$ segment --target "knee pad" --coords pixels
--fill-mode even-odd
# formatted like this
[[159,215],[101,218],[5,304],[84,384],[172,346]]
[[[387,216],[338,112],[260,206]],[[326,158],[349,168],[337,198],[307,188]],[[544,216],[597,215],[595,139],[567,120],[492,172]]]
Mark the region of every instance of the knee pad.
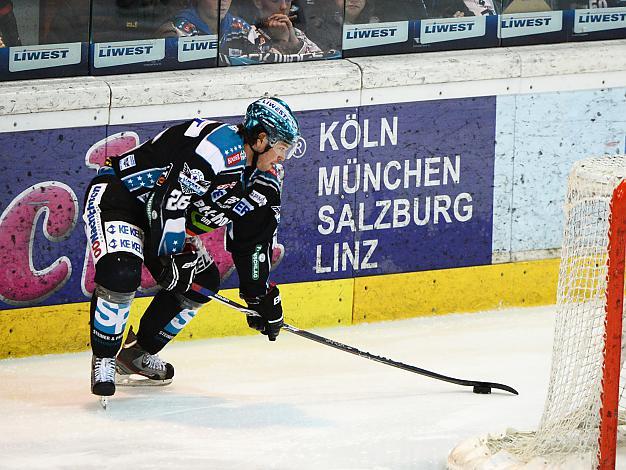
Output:
[[142,261],[139,257],[129,253],[121,252],[105,254],[96,264],[96,270],[95,281],[102,292],[127,293],[135,293],[139,286],[141,281],[141,275]]
[[119,304],[123,304],[127,303],[132,302],[135,296],[135,292],[129,292],[125,293],[117,292],[110,290],[97,284],[94,291],[95,298],[104,300],[111,303]]
[[[213,263],[197,274],[194,278],[193,282],[200,285],[205,288],[210,290],[215,293],[219,292],[220,284],[220,278],[219,271],[214,263]],[[190,289],[183,294],[178,294],[177,297],[183,308],[196,309],[211,300],[210,298]]]

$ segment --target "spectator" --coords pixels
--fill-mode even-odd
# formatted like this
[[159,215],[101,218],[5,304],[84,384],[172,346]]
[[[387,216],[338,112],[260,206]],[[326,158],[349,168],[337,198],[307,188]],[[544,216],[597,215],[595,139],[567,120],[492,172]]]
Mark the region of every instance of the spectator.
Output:
[[493,0],[464,0],[465,5],[472,14],[472,16],[488,16],[497,14],[497,10]]
[[305,0],[300,8],[300,16],[307,27],[306,28],[307,37],[316,44],[324,51],[340,51],[342,40],[343,12],[344,9],[343,0]]
[[283,54],[308,54],[322,52],[320,48],[306,36],[304,32],[293,26],[294,15],[290,15],[292,4],[291,0],[252,0],[256,8],[256,19],[255,23],[256,29],[261,38],[265,36],[271,44],[270,51]]
[[172,19],[167,21],[161,26],[157,32],[157,37],[183,37],[188,36],[217,34],[218,26],[219,22],[223,35],[236,18],[229,11],[232,0],[192,0],[190,8],[185,9],[176,13]]
[[[431,18],[461,17],[484,16],[497,15],[497,10],[493,0],[459,0],[433,1],[425,0],[430,6],[428,10]],[[538,0],[542,2],[543,0]]]
[[11,0],[0,0],[0,47],[6,47],[21,46],[22,44],[20,39],[15,16],[13,12],[13,5]]
[[426,7],[429,18],[456,18],[470,16],[475,16],[467,7],[463,0],[425,0]]
[[[345,0],[345,9],[344,24],[356,24],[375,23],[380,22],[380,19],[374,15],[374,5],[372,1],[362,0]],[[335,2],[339,7],[343,4],[343,0],[335,0]]]

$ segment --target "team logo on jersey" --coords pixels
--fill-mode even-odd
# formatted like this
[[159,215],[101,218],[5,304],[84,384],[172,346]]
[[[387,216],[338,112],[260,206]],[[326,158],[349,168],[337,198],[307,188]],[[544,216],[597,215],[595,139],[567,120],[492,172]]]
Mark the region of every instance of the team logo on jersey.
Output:
[[204,175],[199,169],[190,169],[186,162],[183,169],[180,173],[178,179],[184,194],[196,194],[201,196],[205,194],[209,187],[210,183],[204,179]]

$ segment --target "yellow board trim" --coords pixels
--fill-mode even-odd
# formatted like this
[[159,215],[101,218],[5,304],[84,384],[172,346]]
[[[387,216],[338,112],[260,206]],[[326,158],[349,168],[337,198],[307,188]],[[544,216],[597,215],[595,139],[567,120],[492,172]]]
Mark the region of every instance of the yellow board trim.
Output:
[[506,307],[546,305],[555,303],[559,268],[559,258],[535,261],[399,274],[358,278],[355,280],[354,309],[353,323],[400,319],[409,317],[433,315],[461,312],[472,312]]
[[[551,304],[555,302],[559,265],[559,259],[537,261],[358,278],[280,285],[286,322],[303,329],[396,319],[427,315],[476,311],[505,307]],[[83,351],[89,349],[89,302],[72,304],[18,309],[0,311],[0,358]],[[177,340],[255,334],[248,328],[243,315],[217,302],[212,302],[202,308],[186,328],[178,335]],[[138,326],[140,316],[152,298],[138,298],[133,303],[129,324]],[[236,289],[221,292],[232,300],[238,300]]]
[[[72,304],[18,309],[0,311],[0,358],[83,351],[89,349],[89,302]],[[353,289],[354,279],[337,280],[280,285],[286,321],[302,328],[348,324],[352,322]],[[175,340],[183,340],[236,335],[257,334],[248,328],[244,315],[230,308],[216,302],[211,302],[199,310],[195,317]],[[129,324],[138,326],[140,317],[152,298],[136,298],[132,305]],[[233,289],[220,292],[224,295],[239,302],[238,291]]]

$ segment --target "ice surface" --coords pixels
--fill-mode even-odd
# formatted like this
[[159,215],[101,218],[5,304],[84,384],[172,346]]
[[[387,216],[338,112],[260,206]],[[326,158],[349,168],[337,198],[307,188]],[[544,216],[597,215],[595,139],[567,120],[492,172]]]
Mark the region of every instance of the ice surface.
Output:
[[119,388],[105,412],[89,391],[90,353],[56,355],[0,361],[0,468],[7,469],[320,469],[444,469],[448,451],[465,438],[512,428],[534,430],[541,416],[549,374],[554,307],[544,307],[425,318],[315,330],[319,334],[389,358],[458,378],[500,382],[517,388],[519,396],[497,391],[489,395],[472,394],[471,389],[437,381],[338,351],[285,332],[272,344],[262,335],[173,343],[160,355],[176,366],[174,383],[168,387]]

